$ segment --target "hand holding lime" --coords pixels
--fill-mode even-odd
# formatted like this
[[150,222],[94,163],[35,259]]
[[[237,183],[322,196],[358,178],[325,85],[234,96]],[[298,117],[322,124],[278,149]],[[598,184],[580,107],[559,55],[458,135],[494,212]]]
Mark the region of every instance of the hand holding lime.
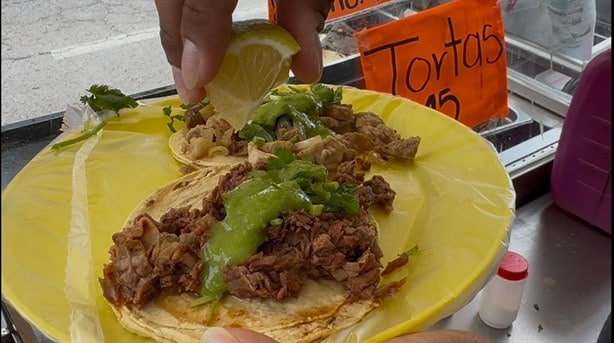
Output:
[[243,127],[253,111],[271,89],[287,81],[289,77],[289,73],[292,56],[300,50],[298,43],[286,30],[274,23],[262,19],[234,22],[229,45],[227,49],[221,66],[216,76],[205,88],[210,101],[218,113],[237,130]]

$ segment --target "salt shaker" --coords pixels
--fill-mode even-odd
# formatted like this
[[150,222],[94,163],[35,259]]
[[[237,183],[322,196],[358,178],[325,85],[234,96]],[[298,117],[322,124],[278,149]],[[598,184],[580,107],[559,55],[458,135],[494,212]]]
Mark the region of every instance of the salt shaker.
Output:
[[508,251],[500,263],[496,274],[483,289],[480,299],[478,315],[483,322],[489,326],[498,329],[508,328],[516,318],[521,301],[523,292],[528,275],[528,262],[524,257],[517,253]]

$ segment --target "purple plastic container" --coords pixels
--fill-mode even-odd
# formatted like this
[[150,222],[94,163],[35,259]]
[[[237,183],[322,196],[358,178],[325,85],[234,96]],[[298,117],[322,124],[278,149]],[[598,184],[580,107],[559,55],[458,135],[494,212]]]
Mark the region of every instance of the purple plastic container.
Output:
[[551,176],[551,191],[554,203],[563,209],[583,219],[589,223],[611,234],[611,66],[611,50],[609,49],[592,58],[583,72],[571,102],[570,107],[564,122]]

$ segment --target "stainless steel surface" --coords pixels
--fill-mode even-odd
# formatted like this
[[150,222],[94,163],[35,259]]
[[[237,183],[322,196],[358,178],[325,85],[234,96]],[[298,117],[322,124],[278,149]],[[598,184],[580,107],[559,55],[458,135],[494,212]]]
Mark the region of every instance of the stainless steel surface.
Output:
[[12,325],[11,328],[5,319],[4,308],[2,307],[1,313],[0,342],[4,343],[7,342],[12,342],[12,339],[13,341],[11,330],[12,332]]
[[[572,80],[577,79],[588,62],[561,55],[557,55],[540,45],[510,32],[506,32],[505,40],[507,49],[509,90],[535,102],[562,116],[566,115],[571,99],[572,93],[566,87],[564,80]],[[598,21],[595,28],[594,43],[592,54],[594,56],[611,47],[611,26],[609,22]],[[557,76],[564,81],[557,83],[551,83],[544,80],[546,74]]]
[[554,70],[566,72],[579,73],[583,70],[585,62],[567,56],[555,55],[543,47],[537,44],[519,37],[514,34],[507,32],[505,37],[506,47],[508,51],[519,52],[526,58],[528,58],[534,61],[539,60],[545,62],[546,65],[550,65]]
[[453,328],[467,330],[489,337],[497,342],[566,342],[573,343],[595,342],[606,318],[611,311],[611,237],[560,209],[553,202],[549,193],[518,209],[511,231],[509,250],[521,253],[529,262],[529,276],[523,295],[523,299],[517,318],[510,328],[498,330],[483,324],[477,315],[480,294],[458,312],[434,325],[431,329]]
[[545,133],[531,138],[518,145],[514,146],[509,149],[502,151],[499,155],[500,159],[505,166],[507,171],[511,178],[514,178],[541,166],[546,163],[554,160],[559,138],[561,133],[561,129],[557,128],[545,132]]
[[[510,175],[514,176],[518,174],[519,163],[525,164],[530,160],[536,160],[529,155],[539,151],[550,151],[552,160],[554,151],[544,150],[557,142],[560,135],[560,128],[563,123],[563,118],[521,97],[514,93],[510,93],[508,97],[508,108],[515,114],[510,116],[511,122],[505,123],[493,129],[484,131],[475,130],[481,135],[492,143]],[[538,160],[544,157],[543,154],[537,154]]]
[[496,118],[489,120],[473,129],[484,137],[494,135],[500,133],[509,129],[524,125],[533,121],[529,116],[522,112],[519,112],[514,109],[510,107],[508,112],[508,116],[504,118]]
[[560,115],[565,116],[568,110],[571,99],[571,97],[563,92],[551,88],[543,84],[535,82],[535,80],[520,72],[508,68],[508,89],[512,92],[517,94],[527,99],[531,99],[535,103],[547,108]]

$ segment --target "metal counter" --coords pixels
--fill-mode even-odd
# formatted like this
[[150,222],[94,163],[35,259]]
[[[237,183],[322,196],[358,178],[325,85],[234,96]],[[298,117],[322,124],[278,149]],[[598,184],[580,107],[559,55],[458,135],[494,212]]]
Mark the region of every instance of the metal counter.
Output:
[[611,237],[557,207],[548,193],[517,209],[516,218],[512,228],[509,250],[521,253],[529,262],[529,274],[517,318],[510,328],[504,329],[491,329],[478,318],[478,307],[481,292],[468,304],[455,314],[434,325],[432,329],[452,328],[472,331],[500,342],[565,342],[574,343],[595,342],[611,309]]

